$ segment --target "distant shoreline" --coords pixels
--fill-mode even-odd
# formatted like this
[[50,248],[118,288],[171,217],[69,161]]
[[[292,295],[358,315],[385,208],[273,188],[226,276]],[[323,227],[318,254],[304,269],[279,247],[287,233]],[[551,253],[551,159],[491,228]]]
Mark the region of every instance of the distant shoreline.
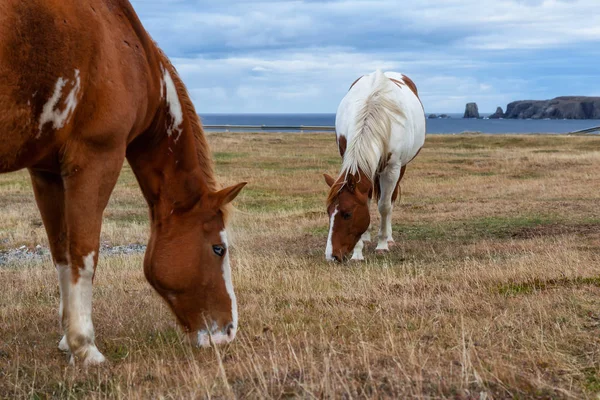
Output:
[[[600,120],[534,120],[500,119],[464,119],[457,113],[450,113],[451,118],[441,119],[427,119],[427,134],[459,134],[463,132],[482,132],[488,134],[530,134],[534,133],[551,134],[563,134],[590,128],[594,126],[600,126]],[[271,126],[282,127],[291,126],[295,127],[304,126],[318,127],[323,126],[333,129],[335,125],[335,114],[208,114],[200,115],[204,126],[218,125]],[[280,132],[319,131],[314,129],[275,129]],[[238,129],[216,129],[223,131],[255,131],[255,129],[237,130]],[[274,129],[256,129],[263,132],[272,131]],[[206,130],[215,131],[210,128]]]

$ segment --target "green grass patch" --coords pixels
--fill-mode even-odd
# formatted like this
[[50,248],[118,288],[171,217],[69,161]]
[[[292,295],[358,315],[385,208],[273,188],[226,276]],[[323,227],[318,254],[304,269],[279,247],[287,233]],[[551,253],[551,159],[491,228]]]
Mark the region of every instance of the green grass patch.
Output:
[[593,286],[600,287],[600,276],[595,276],[591,277],[585,277],[563,278],[543,280],[536,278],[532,280],[523,282],[515,282],[501,285],[497,287],[497,292],[502,295],[507,296],[528,295],[536,292],[565,287],[570,287]]
[[234,160],[246,157],[248,156],[248,153],[226,152],[216,152],[212,154],[215,161],[215,162],[219,163],[223,163]]
[[561,151],[560,150],[552,149],[546,149],[542,150],[534,150],[531,152],[536,153],[561,153]]
[[600,369],[597,367],[593,368],[588,368],[583,371],[585,376],[585,383],[584,383],[586,390],[595,395],[598,396],[600,395]]
[[509,175],[510,178],[523,180],[536,179],[540,178],[544,175],[539,172],[530,170],[528,170],[515,174]]
[[140,210],[122,211],[115,210],[105,213],[104,219],[108,221],[112,221],[120,225],[127,226],[133,223],[142,224],[148,224],[149,220],[148,214],[145,209]]
[[521,217],[487,217],[468,220],[422,224],[393,224],[394,231],[398,232],[400,240],[440,240],[465,242],[480,239],[507,239],[515,237],[525,228],[534,227],[555,222],[555,220],[549,217],[527,216]]
[[274,190],[254,187],[245,189],[236,200],[237,207],[242,210],[246,211],[262,213],[273,212],[283,212],[299,210],[303,210],[308,211],[313,209],[319,205],[323,205],[325,197],[317,196],[313,193],[295,193],[291,192],[286,194],[279,190]]
[[[419,223],[401,223],[393,224],[394,236],[396,240],[445,241],[464,243],[485,239],[496,239],[500,240],[517,239],[526,239],[536,235],[538,229],[540,235],[555,235],[563,233],[575,233],[580,226],[598,225],[600,230],[600,221],[587,219],[579,221],[564,221],[552,216],[529,216],[513,217],[495,216],[458,221]],[[329,232],[328,226],[321,226],[309,229],[310,233],[323,237]]]

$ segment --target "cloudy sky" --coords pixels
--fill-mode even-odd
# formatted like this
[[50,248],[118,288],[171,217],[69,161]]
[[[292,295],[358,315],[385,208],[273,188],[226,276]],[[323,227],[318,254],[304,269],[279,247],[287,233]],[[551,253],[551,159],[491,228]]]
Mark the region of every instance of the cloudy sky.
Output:
[[515,100],[550,98],[562,95],[600,95],[600,5],[598,0],[333,0],[326,1],[182,0],[132,0],[133,4],[148,31],[170,57],[184,79],[200,113],[332,113],[352,82],[359,76],[377,69],[400,71],[416,81],[427,112],[462,112],[466,102],[475,101],[484,113]]

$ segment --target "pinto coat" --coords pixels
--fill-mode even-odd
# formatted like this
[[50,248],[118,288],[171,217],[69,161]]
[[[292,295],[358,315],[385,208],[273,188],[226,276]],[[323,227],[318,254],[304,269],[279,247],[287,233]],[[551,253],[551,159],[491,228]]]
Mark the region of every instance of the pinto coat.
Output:
[[393,241],[391,225],[392,206],[399,193],[399,185],[407,166],[416,156],[424,144],[426,123],[424,112],[415,84],[403,74],[392,72],[384,73],[379,70],[356,80],[339,105],[336,117],[336,134],[340,154],[343,158],[341,172],[337,180],[326,176],[326,180],[331,188],[328,200],[328,210],[330,217],[330,229],[325,258],[341,260],[354,248],[353,259],[362,260],[363,241],[370,240],[369,227],[369,200],[374,193],[377,200],[382,223],[379,232],[377,250],[387,251]]

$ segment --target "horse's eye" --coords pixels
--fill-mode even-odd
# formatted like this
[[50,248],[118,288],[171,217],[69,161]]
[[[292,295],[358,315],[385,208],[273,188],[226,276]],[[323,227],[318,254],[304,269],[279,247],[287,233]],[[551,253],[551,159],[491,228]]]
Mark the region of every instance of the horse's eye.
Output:
[[225,253],[226,249],[225,246],[221,245],[213,245],[213,251],[217,256],[222,257]]
[[352,216],[352,214],[350,213],[346,213],[348,212],[342,214],[342,218],[345,220],[349,220]]

